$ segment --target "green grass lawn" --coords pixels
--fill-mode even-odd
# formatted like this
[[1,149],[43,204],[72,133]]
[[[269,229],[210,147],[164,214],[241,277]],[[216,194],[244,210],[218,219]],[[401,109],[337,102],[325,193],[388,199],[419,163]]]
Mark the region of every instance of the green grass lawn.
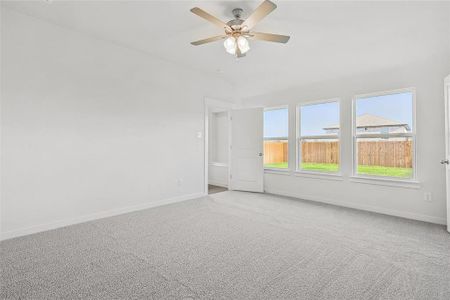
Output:
[[382,176],[395,177],[408,178],[412,177],[412,168],[402,168],[392,167],[374,166],[360,165],[362,166],[358,166],[358,172],[359,174],[370,175],[378,175]]
[[337,164],[317,163],[303,163],[302,165],[302,169],[305,170],[310,171],[314,171],[333,172],[337,172],[339,171],[339,167]]
[[[358,168],[358,173],[365,175],[372,175],[392,177],[408,178],[412,177],[412,168],[401,168],[391,167],[375,166],[359,165]],[[337,164],[308,163],[302,163],[302,170],[312,171],[337,172],[339,169]],[[283,163],[265,164],[265,168],[276,168],[285,169],[288,167],[287,162]]]

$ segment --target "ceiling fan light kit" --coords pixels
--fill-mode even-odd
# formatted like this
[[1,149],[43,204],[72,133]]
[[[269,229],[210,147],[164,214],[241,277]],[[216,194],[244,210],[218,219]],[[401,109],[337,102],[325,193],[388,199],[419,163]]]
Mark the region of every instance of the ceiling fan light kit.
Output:
[[236,51],[236,47],[237,45],[236,41],[234,37],[228,37],[224,42],[224,46],[227,52],[233,55],[235,55]]
[[245,37],[241,36],[240,36],[236,39],[235,37],[231,36],[224,41],[224,46],[227,52],[233,55],[236,55],[237,49],[238,47],[241,54],[244,54],[250,50],[249,42],[248,41]]
[[274,10],[277,7],[272,1],[266,0],[245,20],[241,19],[243,11],[241,8],[235,8],[232,12],[235,18],[226,23],[197,7],[192,8],[191,12],[203,18],[224,30],[224,34],[193,42],[191,44],[196,46],[216,41],[225,39],[224,44],[226,52],[239,58],[244,56],[250,50],[249,39],[260,40],[272,42],[285,43],[289,40],[289,36],[274,34],[249,31],[262,19]]

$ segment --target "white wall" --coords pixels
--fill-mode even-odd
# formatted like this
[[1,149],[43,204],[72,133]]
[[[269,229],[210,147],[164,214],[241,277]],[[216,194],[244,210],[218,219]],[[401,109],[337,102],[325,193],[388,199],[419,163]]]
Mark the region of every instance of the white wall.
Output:
[[210,163],[208,167],[208,184],[225,187],[228,187],[228,182],[229,166],[224,164],[218,163]]
[[[407,66],[370,74],[324,82],[306,86],[300,86],[242,100],[246,106],[276,106],[289,103],[290,109],[290,166],[295,166],[295,107],[298,103],[339,97],[341,99],[342,157],[341,165],[343,178],[317,178],[301,177],[291,173],[282,175],[265,172],[265,188],[267,192],[332,203],[416,219],[445,224],[446,211],[445,188],[445,168],[438,162],[444,158],[444,103],[443,78],[450,73],[450,52],[448,56],[436,56],[432,59]],[[404,88],[415,87],[417,94],[417,171],[419,184],[419,188],[410,188],[375,185],[351,181],[352,163],[351,106],[353,95]],[[424,202],[424,192],[432,192],[432,202]]]
[[228,162],[229,158],[229,130],[228,111],[222,112],[211,112],[209,115],[209,132],[208,130],[209,138],[209,153],[208,157],[209,161],[208,174],[208,180],[209,184],[227,187],[228,185],[228,170],[229,166]]
[[[2,136],[1,155],[1,233],[4,238],[161,203],[166,200],[177,200],[200,195],[204,188],[204,150],[203,139],[196,136],[204,130],[203,98],[207,96],[231,100],[235,89],[227,83],[152,57],[145,53],[126,48],[10,11],[2,6],[1,43],[1,130]],[[265,187],[267,191],[321,201],[326,201],[441,223],[445,222],[444,170],[438,161],[444,157],[444,113],[442,80],[450,71],[449,55],[382,72],[292,88],[242,100],[249,106],[290,104],[292,109],[297,102],[341,97],[342,101],[342,158],[343,180],[339,181],[272,174],[265,174]],[[351,130],[350,117],[351,97],[355,94],[395,89],[404,87],[417,87],[417,137],[419,190],[363,184],[350,181],[351,165]],[[295,135],[293,112],[291,108],[291,154],[295,151],[292,139]],[[433,202],[422,201],[424,191],[432,192]]]
[[147,206],[166,200],[177,200],[202,194],[204,189],[203,165],[204,155],[204,140],[196,135],[204,130],[204,96],[227,98],[233,89],[226,83],[151,57],[147,54],[100,40],[3,8],[1,29],[2,147],[1,233],[4,238]]

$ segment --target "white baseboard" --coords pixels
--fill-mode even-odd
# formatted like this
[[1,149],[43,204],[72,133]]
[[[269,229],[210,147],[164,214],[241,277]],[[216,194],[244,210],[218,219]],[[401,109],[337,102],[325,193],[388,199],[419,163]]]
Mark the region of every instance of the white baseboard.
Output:
[[358,204],[327,199],[315,196],[307,195],[303,195],[275,189],[267,189],[266,187],[265,192],[267,193],[285,196],[301,199],[329,204],[367,211],[409,219],[427,222],[442,225],[446,225],[447,223],[446,219],[438,217],[421,214],[400,211],[362,204]]
[[40,232],[90,221],[94,220],[118,215],[141,210],[165,205],[185,201],[205,196],[205,193],[195,193],[151,202],[143,204],[119,208],[77,217],[58,221],[29,227],[5,232],[1,233],[0,240],[4,240]]

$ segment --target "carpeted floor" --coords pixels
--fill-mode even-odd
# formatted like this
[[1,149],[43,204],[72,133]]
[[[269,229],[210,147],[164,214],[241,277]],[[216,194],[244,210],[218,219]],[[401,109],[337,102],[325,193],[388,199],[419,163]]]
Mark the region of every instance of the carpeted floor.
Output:
[[12,299],[198,299],[393,299],[450,299],[450,235],[440,226],[344,208],[270,195],[236,192],[223,192],[203,198],[91,222],[1,242],[1,298]]
[[228,189],[224,187],[214,185],[210,185],[209,183],[208,188],[208,194],[213,194],[221,192],[227,191]]

